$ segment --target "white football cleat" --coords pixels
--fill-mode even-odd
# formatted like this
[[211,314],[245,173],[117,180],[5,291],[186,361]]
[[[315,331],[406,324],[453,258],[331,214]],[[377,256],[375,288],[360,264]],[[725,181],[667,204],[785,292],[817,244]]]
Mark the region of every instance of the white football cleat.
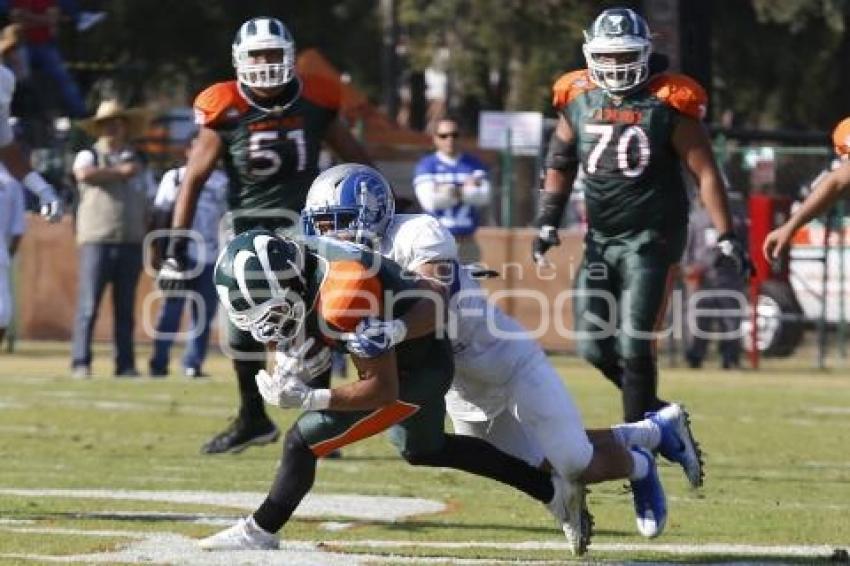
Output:
[[587,550],[592,534],[592,517],[586,508],[586,503],[585,499],[586,491],[583,485],[566,479],[553,472],[552,479],[554,490],[554,495],[552,499],[546,506],[549,511],[555,518],[562,530],[569,544],[572,555],[583,555]]
[[213,535],[198,541],[198,545],[202,550],[213,551],[238,550],[275,550],[279,548],[279,541],[277,536],[264,530],[256,524],[252,516],[241,519],[234,525]]
[[655,538],[663,532],[667,518],[667,507],[665,493],[658,474],[654,456],[648,450],[635,446],[630,450],[647,461],[648,467],[647,475],[643,479],[631,481],[637,528],[641,535],[648,538]]

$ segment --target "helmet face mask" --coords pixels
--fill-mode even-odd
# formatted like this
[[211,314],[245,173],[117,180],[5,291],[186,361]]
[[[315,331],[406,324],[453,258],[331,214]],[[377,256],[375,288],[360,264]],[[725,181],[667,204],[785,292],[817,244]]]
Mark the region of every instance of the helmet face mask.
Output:
[[630,9],[617,8],[606,10],[597,17],[590,30],[585,31],[585,40],[583,50],[591,80],[602,89],[617,95],[625,94],[643,84],[649,77],[649,61],[652,50],[649,28],[643,18]]
[[280,346],[285,347],[294,342],[299,336],[303,327],[306,316],[306,308],[303,300],[299,297],[294,301],[285,300],[279,304],[268,304],[259,312],[259,316],[250,322],[245,330],[249,331],[254,339],[263,344],[274,342]]
[[232,46],[233,64],[235,68],[238,82],[252,88],[276,88],[284,85],[293,79],[295,66],[295,45],[293,37],[281,21],[273,18],[255,18],[244,23],[237,33]]
[[301,334],[308,310],[305,300],[306,284],[303,272],[304,266],[304,249],[294,241],[281,238],[268,231],[252,230],[239,235],[223,250],[216,264],[214,277],[218,295],[230,320],[238,329],[249,332],[254,339],[262,343],[275,342],[284,347],[292,343]]
[[394,214],[394,197],[388,182],[381,174],[371,167],[355,164],[344,164],[330,168],[317,177],[309,190],[302,216],[304,234],[329,236],[373,247],[384,234]]

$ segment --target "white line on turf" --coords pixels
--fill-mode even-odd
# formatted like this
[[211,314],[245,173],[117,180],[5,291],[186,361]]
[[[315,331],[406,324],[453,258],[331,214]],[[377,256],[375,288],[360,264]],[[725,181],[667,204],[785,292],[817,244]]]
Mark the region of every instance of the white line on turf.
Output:
[[[526,551],[544,550],[568,552],[566,542],[533,541],[512,543],[496,542],[457,542],[369,540],[359,541],[333,541],[323,548],[321,544],[310,541],[283,541],[279,551],[251,551],[205,552],[200,550],[193,539],[178,534],[106,530],[100,531],[89,531],[81,529],[6,527],[0,526],[0,530],[75,536],[125,537],[133,540],[116,551],[63,556],[11,553],[0,554],[0,558],[68,563],[82,562],[89,563],[137,563],[229,566],[236,563],[243,565],[259,564],[297,566],[355,566],[363,564],[385,563],[402,564],[408,563],[488,565],[505,564],[532,564],[536,566],[561,563],[561,561],[541,560],[524,561],[513,559],[434,557],[408,557],[393,555],[345,554],[345,548],[400,549],[404,548],[429,549],[459,549],[478,548],[505,551]],[[833,548],[822,545],[796,545],[788,546],[709,543],[693,545],[648,543],[639,544],[602,543],[591,545],[591,552],[604,552],[618,554],[630,554],[647,551],[679,556],[717,556],[742,558],[736,564],[747,564],[746,559],[770,558],[817,559],[832,556]]]
[[[418,498],[354,495],[308,494],[295,513],[295,517],[342,517],[370,521],[396,521],[415,515],[443,512],[446,507],[442,502]],[[173,503],[212,505],[249,510],[255,509],[266,497],[266,493],[258,492],[161,491],[85,489],[30,489],[0,488],[0,494],[22,497],[44,497],[90,499],[153,501]]]

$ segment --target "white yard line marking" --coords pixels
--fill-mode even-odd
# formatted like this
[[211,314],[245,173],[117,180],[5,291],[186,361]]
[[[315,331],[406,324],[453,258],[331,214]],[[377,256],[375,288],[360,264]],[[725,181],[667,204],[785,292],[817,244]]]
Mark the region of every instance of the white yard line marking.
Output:
[[[352,495],[308,494],[296,512],[295,517],[341,517],[369,521],[397,521],[416,515],[442,512],[446,508],[443,503],[431,500],[416,498]],[[264,499],[267,493],[259,492],[158,491],[83,489],[24,489],[0,488],[0,494],[23,497],[44,497],[122,500],[212,505],[253,511]]]
[[[8,531],[80,536],[121,537],[136,539],[117,551],[67,556],[59,556],[13,553],[0,554],[0,558],[63,563],[108,563],[113,562],[163,564],[176,563],[192,565],[230,566],[234,564],[249,565],[258,564],[297,566],[355,566],[363,564],[385,563],[494,565],[501,564],[527,564],[537,566],[562,563],[562,561],[542,560],[523,561],[512,559],[392,556],[344,553],[345,547],[356,548],[395,549],[409,548],[426,549],[457,549],[480,548],[522,551],[549,550],[568,552],[566,542],[528,542],[504,543],[492,541],[482,542],[422,542],[377,540],[331,542],[323,549],[321,545],[312,541],[283,541],[280,551],[244,551],[207,553],[199,550],[193,539],[178,534],[106,530],[88,531],[80,529],[4,527],[0,526],[0,530]],[[718,555],[726,557],[755,558],[823,558],[833,555],[833,548],[825,545],[794,545],[788,546],[709,543],[695,545],[646,543],[640,544],[601,543],[591,545],[591,560],[594,551],[622,554],[651,551],[680,556],[705,556]]]

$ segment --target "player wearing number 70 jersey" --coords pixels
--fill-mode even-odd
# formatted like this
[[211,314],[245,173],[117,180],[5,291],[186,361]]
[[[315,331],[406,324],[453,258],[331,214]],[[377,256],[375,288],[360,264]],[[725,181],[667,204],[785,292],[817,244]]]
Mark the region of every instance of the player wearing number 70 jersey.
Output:
[[[200,131],[190,156],[175,207],[172,228],[185,230],[191,226],[200,191],[221,158],[229,180],[228,207],[236,234],[255,228],[287,229],[297,221],[311,183],[318,173],[318,158],[322,142],[326,142],[339,157],[348,161],[369,163],[368,155],[337,117],[341,99],[340,84],[320,77],[295,74],[295,39],[278,19],[262,17],[245,21],[236,34],[231,50],[237,79],[215,84],[202,91],[195,100],[194,111]],[[251,445],[272,442],[278,435],[278,429],[267,416],[254,377],[264,366],[264,348],[247,333],[230,328],[229,344],[240,389],[241,407],[237,418],[230,427],[204,445],[202,453],[237,452]],[[189,273],[186,252],[187,239],[174,232],[157,282],[164,291],[182,289]]]
[[[534,260],[541,263],[548,248],[559,243],[557,229],[579,167],[584,175],[588,228],[584,258],[578,276],[574,310],[579,352],[622,390],[625,421],[634,422],[666,405],[657,398],[656,369],[653,333],[663,314],[670,286],[684,248],[687,231],[688,201],[682,169],[692,174],[718,235],[720,253],[743,271],[746,261],[745,251],[733,235],[725,191],[702,120],[708,99],[702,87],[688,76],[657,71],[651,63],[652,43],[648,26],[641,16],[629,9],[617,8],[603,11],[585,33],[584,52],[588,68],[564,74],[554,85],[554,103],[559,119],[551,139],[536,224],[540,231],[533,245]],[[616,323],[618,332],[610,331]]]

